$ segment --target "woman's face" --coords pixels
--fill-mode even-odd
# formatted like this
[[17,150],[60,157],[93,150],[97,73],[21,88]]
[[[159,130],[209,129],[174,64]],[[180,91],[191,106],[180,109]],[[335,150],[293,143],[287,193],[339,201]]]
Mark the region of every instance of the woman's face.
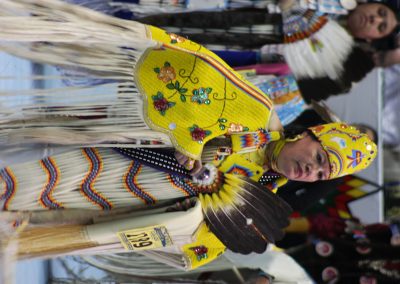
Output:
[[330,173],[330,169],[328,157],[325,151],[319,142],[315,140],[306,132],[303,133],[303,138],[294,142],[290,142],[286,143],[277,159],[277,163],[278,171],[289,179],[292,180],[311,182],[328,179]]
[[391,33],[397,25],[397,20],[395,15],[393,11],[384,5],[377,3],[368,3],[356,6],[358,7],[350,13],[347,19],[347,25],[350,32],[355,38],[363,39],[368,41],[385,37]]

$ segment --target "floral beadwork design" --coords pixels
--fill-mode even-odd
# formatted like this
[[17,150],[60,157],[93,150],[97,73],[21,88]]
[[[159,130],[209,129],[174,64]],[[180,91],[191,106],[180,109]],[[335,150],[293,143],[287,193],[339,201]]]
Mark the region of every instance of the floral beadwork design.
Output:
[[193,102],[197,102],[195,103],[209,105],[211,102],[209,98],[209,94],[211,94],[212,90],[213,89],[209,87],[205,88],[201,87],[198,89],[194,89],[192,92],[193,96],[192,94],[191,101]]
[[192,247],[189,249],[192,250],[196,256],[198,261],[201,261],[203,259],[207,259],[208,257],[208,248],[203,245],[200,246]]
[[194,124],[193,126],[189,128],[190,133],[192,138],[192,140],[196,141],[201,144],[202,143],[203,143],[204,138],[205,138],[211,134],[212,132],[208,130],[205,130],[199,127],[198,125]]
[[169,102],[164,96],[161,92],[157,92],[157,95],[152,96],[153,101],[153,105],[156,110],[160,112],[161,115],[165,115],[166,111],[172,107],[177,103],[173,102]]
[[183,37],[173,33],[167,33],[169,36],[171,40],[170,43],[174,44],[178,43],[182,43],[185,42],[186,39]]
[[159,68],[159,67],[154,68],[154,71],[158,74],[157,77],[157,78],[165,83],[167,83],[175,79],[176,77],[175,69],[171,66],[169,62],[165,62],[163,67]]
[[[192,140],[202,144],[204,139],[212,133],[211,129],[217,125],[220,130],[224,131],[231,126],[228,121],[224,116],[225,109],[227,102],[236,100],[237,94],[234,92],[227,94],[226,89],[226,78],[222,94],[215,92],[211,86],[205,86],[201,87],[199,78],[194,75],[199,57],[195,56],[192,67],[188,69],[184,68],[178,69],[174,68],[170,62],[165,61],[162,66],[153,66],[153,70],[156,74],[158,80],[165,84],[162,88],[163,92],[158,91],[157,95],[152,96],[154,108],[162,115],[164,116],[167,110],[180,102],[183,103],[189,102],[200,105],[218,104],[220,107],[220,114],[216,120],[209,125],[203,125],[199,126],[195,124],[191,127],[188,127]],[[174,41],[182,43],[185,39],[174,34],[168,34]],[[197,52],[202,48],[199,45]]]
[[166,85],[167,88],[171,90],[176,90],[180,95],[180,99],[182,102],[186,102],[186,98],[185,93],[187,93],[188,89],[181,86],[180,82],[178,80],[174,82],[176,83],[171,82]]
[[229,124],[228,133],[230,134],[240,132],[246,132],[250,129],[249,128],[242,125],[242,124],[231,123]]
[[157,74],[157,78],[165,83],[167,88],[170,90],[175,90],[180,94],[180,98],[182,102],[186,102],[186,98],[185,93],[187,93],[187,88],[184,88],[182,84],[177,80],[174,82],[172,81],[176,79],[176,74],[175,69],[171,66],[169,62],[165,62],[163,67],[156,67],[152,70]]

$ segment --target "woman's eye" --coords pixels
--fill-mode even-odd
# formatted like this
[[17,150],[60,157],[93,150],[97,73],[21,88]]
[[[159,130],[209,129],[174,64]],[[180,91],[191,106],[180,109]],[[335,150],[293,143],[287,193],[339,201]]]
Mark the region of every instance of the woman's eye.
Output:
[[316,158],[318,163],[320,164],[322,161],[322,159],[321,154],[317,154],[317,157]]
[[384,17],[386,16],[386,10],[382,8],[378,10],[378,12],[379,16]]

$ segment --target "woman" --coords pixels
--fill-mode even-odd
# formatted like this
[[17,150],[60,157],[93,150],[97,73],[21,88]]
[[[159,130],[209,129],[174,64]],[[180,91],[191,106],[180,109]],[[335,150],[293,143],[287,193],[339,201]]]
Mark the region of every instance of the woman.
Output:
[[[195,180],[200,186],[193,188],[185,181],[177,180],[158,170],[146,169],[140,174],[142,163],[150,163],[146,152],[139,157],[137,152],[128,149],[120,150],[125,156],[134,157],[132,161],[109,149],[86,148],[72,151],[60,156],[46,158],[38,163],[15,166],[15,170],[3,169],[2,175],[6,208],[18,210],[38,209],[34,195],[39,194],[41,206],[54,209],[61,208],[87,207],[86,198],[98,209],[125,207],[133,203],[127,196],[140,196],[136,203],[152,204],[158,199],[169,199],[183,195],[168,195],[164,187],[188,191],[187,195],[197,195],[203,191],[202,206],[212,232],[228,247],[243,252],[264,250],[267,243],[274,240],[281,234],[280,228],[286,225],[284,216],[288,214],[287,206],[269,195],[250,180],[239,179],[231,174],[238,172],[253,180],[258,180],[266,168],[271,168],[288,177],[309,181],[336,177],[366,167],[376,155],[376,146],[348,125],[330,125],[325,128],[315,128],[312,133],[324,143],[314,142],[309,134],[305,133],[295,139],[302,146],[310,146],[307,156],[290,143],[286,145],[276,130],[280,130],[279,122],[274,115],[270,101],[265,95],[243,79],[212,53],[197,44],[155,28],[107,17],[88,10],[54,1],[39,1],[19,0],[0,2],[1,14],[15,17],[2,17],[7,27],[0,35],[3,39],[21,41],[22,45],[2,43],[1,48],[15,54],[43,62],[82,68],[93,78],[110,79],[119,83],[102,83],[102,92],[114,91],[117,99],[91,93],[93,86],[40,91],[34,91],[32,97],[37,100],[22,108],[25,118],[20,120],[3,120],[1,136],[10,142],[21,141],[26,144],[35,141],[83,145],[132,143],[161,147],[171,145],[191,159],[197,159],[208,154],[203,148],[206,143],[223,134],[231,134],[232,148],[218,151],[216,158],[223,161],[217,168],[210,166],[205,173]],[[330,151],[335,148],[329,140],[334,135],[341,146],[348,143],[358,148],[351,153]],[[65,238],[59,236],[60,240],[70,240],[71,236],[81,235],[81,228],[58,228],[57,232],[67,231]],[[62,105],[56,96],[68,91],[71,97],[77,94],[76,103]],[[21,193],[35,185],[30,182],[39,184],[36,189],[17,196],[16,185],[26,185]],[[168,158],[160,163],[155,156],[152,165],[168,169]],[[148,194],[139,189],[147,184],[154,191]],[[31,29],[27,32],[20,23],[29,23]],[[68,243],[62,250],[75,248]],[[61,199],[54,198],[57,188]],[[28,49],[24,42],[34,42]],[[131,191],[127,195],[117,188]],[[233,209],[224,211],[228,203]],[[350,162],[344,169],[342,161]],[[239,235],[231,235],[232,230],[237,231]],[[267,147],[268,142],[278,141]],[[250,245],[242,245],[245,239]],[[4,116],[11,110],[3,111]],[[56,99],[54,104],[49,98]],[[32,16],[26,16],[28,10]]]
[[[241,134],[231,134],[232,147],[206,147],[203,153],[204,160],[212,163],[205,166],[208,171],[192,180],[182,177],[184,171],[173,163],[172,157],[159,152],[147,150],[140,151],[131,149],[86,148],[68,151],[64,154],[48,157],[38,162],[31,162],[12,166],[1,170],[4,210],[31,211],[32,221],[40,224],[49,213],[40,210],[59,209],[128,210],[152,205],[182,197],[200,196],[202,210],[197,207],[179,219],[181,225],[191,221],[193,226],[185,226],[188,235],[200,225],[203,217],[218,241],[217,247],[226,247],[239,253],[262,252],[267,243],[281,237],[281,228],[286,226],[285,216],[290,212],[281,201],[246,179],[267,183],[268,188],[273,188],[282,177],[305,181],[334,178],[360,170],[368,166],[376,155],[376,146],[365,136],[352,127],[342,124],[330,124],[312,128],[288,140],[281,140],[254,148],[237,142],[255,140],[255,135]],[[91,248],[92,253],[108,250],[107,245],[113,244],[112,249],[122,249],[112,234],[131,228],[138,229],[161,222],[167,226],[173,240],[183,232],[174,227],[176,217],[158,211],[157,215],[144,223],[135,217],[128,223],[116,215],[111,223],[103,222],[85,227],[79,226],[71,230],[62,226],[57,229],[29,230],[21,235],[22,251],[32,256],[61,254],[74,248],[79,251]],[[55,214],[55,222],[91,224],[99,213],[81,213],[69,210]],[[90,240],[78,238],[78,244],[73,245],[74,235],[88,235]],[[50,235],[54,240],[62,239],[49,246],[47,239]],[[109,231],[111,236],[104,238],[103,230]],[[275,171],[261,176],[268,169]],[[177,242],[180,247],[186,242]],[[108,243],[103,244],[105,238]]]
[[[302,94],[306,102],[310,103],[312,99],[320,101],[332,95],[347,93],[355,82],[361,81],[374,66],[371,54],[356,45],[349,33],[334,21],[327,19],[325,13],[333,14],[333,18],[348,12],[339,4],[335,6],[338,10],[328,9],[323,5],[306,7],[301,6],[295,1],[281,1],[282,16],[270,7],[277,5],[270,2],[269,8],[249,8],[206,11],[199,11],[164,13],[158,12],[148,16],[135,18],[143,23],[155,25],[188,37],[211,48],[231,66],[250,65],[285,59],[296,77]],[[153,7],[144,1],[138,4],[129,4],[120,6],[122,11],[132,9],[135,15],[141,8],[146,7],[145,11],[151,13]],[[116,10],[113,3],[107,10],[102,7],[101,11],[111,13]],[[259,49],[262,47],[261,51],[237,51],[237,49]],[[86,1],[81,4],[96,8]],[[116,15],[126,17],[125,13],[116,13]],[[388,30],[393,27],[387,26]],[[298,54],[304,55],[299,58]]]
[[[257,27],[259,30],[249,28],[251,36],[247,33],[248,40],[237,41],[236,45],[249,48],[259,48],[261,45],[279,43],[283,42],[287,31],[285,25],[289,24],[291,15],[285,15],[289,10],[294,8],[298,5],[298,1],[277,1],[284,12],[283,19],[283,33],[281,28],[271,28],[263,27],[260,25],[282,26],[282,19],[278,19],[271,21],[268,17],[280,17],[276,14],[269,14],[267,9],[252,9],[217,11],[202,11],[186,13],[175,13],[167,14],[157,13],[140,19],[143,23],[154,24],[161,27],[180,29],[181,35],[186,35],[203,44],[235,44],[229,42],[228,34],[235,33],[234,27],[239,32],[238,26],[247,27]],[[398,8],[395,1],[360,3],[358,4],[354,1],[347,1],[350,3],[337,3],[333,1],[320,1],[316,3],[307,4],[306,8],[329,14],[346,28],[354,38],[366,41],[370,43],[380,39],[386,38],[396,31],[398,24],[397,18]],[[253,43],[258,37],[260,41],[263,33],[269,31],[277,37],[276,41],[265,39],[263,44],[254,45]],[[207,33],[209,28],[210,36],[205,36],[204,33],[192,34],[190,28],[195,32],[195,28],[202,28]],[[144,6],[146,3],[126,5],[120,9],[129,9],[129,7],[137,7]],[[213,33],[221,33],[214,42]],[[103,9],[103,12],[111,12],[111,7],[109,10]],[[264,18],[256,16],[259,14],[264,16]],[[90,1],[84,4],[90,6]],[[258,31],[251,34],[253,29]],[[241,13],[244,20],[246,21],[241,20]],[[225,41],[224,36],[228,38]]]

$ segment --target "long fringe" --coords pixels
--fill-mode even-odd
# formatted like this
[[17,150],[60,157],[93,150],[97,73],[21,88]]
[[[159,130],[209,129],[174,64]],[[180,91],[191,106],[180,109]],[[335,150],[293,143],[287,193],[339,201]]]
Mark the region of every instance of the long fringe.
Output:
[[85,235],[84,226],[72,225],[68,226],[57,227],[56,231],[53,227],[47,227],[33,228],[25,230],[19,235],[18,242],[18,255],[20,259],[29,258],[47,256],[54,254],[61,254],[70,251],[95,247],[96,243],[87,240]]
[[1,234],[0,243],[0,283],[9,284],[15,283],[15,277],[16,267],[18,256],[17,257],[18,245],[18,234],[28,225],[29,216],[21,212],[0,212],[0,236]]
[[[68,73],[72,77],[76,69],[76,77],[83,77],[100,82],[97,86],[84,86],[53,89],[4,92],[0,93],[1,98],[24,97],[29,103],[0,108],[0,144],[5,145],[38,142],[73,145],[89,144],[93,145],[123,143],[127,147],[137,144],[139,138],[158,141],[169,144],[166,135],[152,132],[145,123],[142,114],[142,101],[133,79],[133,73],[137,62],[147,48],[157,44],[146,38],[146,26],[132,21],[126,21],[103,15],[92,10],[58,1],[42,0],[5,0],[0,2],[0,50],[37,62],[54,65],[73,71]],[[22,119],[18,120],[12,119],[11,114],[19,113]],[[47,79],[43,77],[35,80]]]
[[[133,162],[111,149],[101,148],[89,151],[96,157],[90,160],[87,155],[80,149],[71,150],[62,154],[51,156],[51,165],[58,174],[56,177],[53,173],[52,178],[55,182],[54,188],[49,192],[45,193],[45,186],[50,183],[47,172],[40,161],[27,162],[7,168],[11,177],[14,181],[15,187],[7,201],[7,210],[49,210],[55,203],[66,209],[86,209],[94,210],[128,208],[139,208],[146,205],[157,204],[163,201],[184,197],[191,194],[171,181],[168,174],[159,171]],[[88,175],[92,173],[92,168],[99,168],[95,180],[88,184],[87,179]],[[0,185],[5,193],[8,187],[1,178]],[[98,201],[92,194],[94,192],[103,199]],[[69,210],[66,210],[65,216],[58,216],[63,219],[67,218]],[[47,199],[52,200],[51,205]]]
[[180,259],[182,259],[179,247],[189,242],[192,242],[192,236],[200,224],[203,220],[201,205],[198,202],[195,206],[187,211],[177,212],[166,212],[168,206],[147,210],[128,213],[115,216],[111,219],[105,218],[94,219],[90,224],[61,225],[43,224],[39,226],[32,226],[22,231],[15,238],[18,242],[17,254],[20,259],[42,257],[51,257],[72,254],[93,254],[117,252],[123,252],[123,246],[117,236],[117,232],[137,228],[143,228],[157,224],[165,225],[174,245],[163,248],[163,252],[168,253],[169,250]]

